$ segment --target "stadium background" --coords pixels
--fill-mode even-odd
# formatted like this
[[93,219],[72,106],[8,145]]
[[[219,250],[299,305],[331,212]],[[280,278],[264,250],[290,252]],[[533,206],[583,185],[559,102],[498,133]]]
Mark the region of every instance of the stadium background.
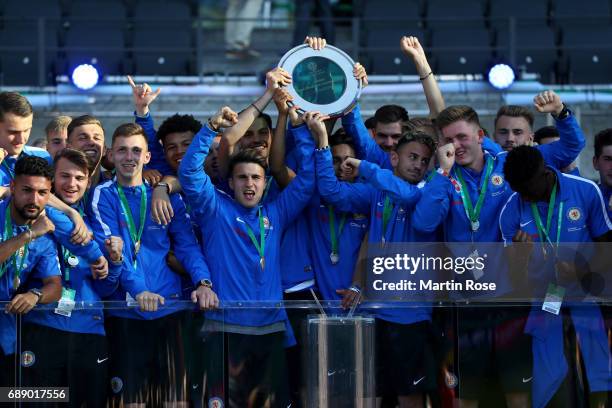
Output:
[[[107,139],[118,124],[132,121],[131,91],[125,79],[126,73],[163,89],[152,113],[157,122],[176,112],[191,113],[203,120],[224,103],[241,110],[260,93],[263,73],[276,64],[285,51],[292,48],[294,2],[290,0],[265,0],[252,39],[252,48],[262,53],[261,58],[230,62],[225,56],[224,33],[225,0],[2,0],[0,4],[0,86],[5,90],[19,90],[31,100],[36,111],[31,141],[44,136],[43,128],[50,118],[60,113],[71,115],[91,113],[104,122]],[[611,1],[607,0],[393,0],[359,1],[335,0],[333,5],[337,45],[366,66],[372,82],[361,97],[362,111],[367,118],[382,104],[396,103],[406,107],[412,117],[427,115],[427,105],[411,61],[400,53],[399,40],[402,35],[416,35],[424,46],[434,72],[438,77],[447,104],[469,104],[479,112],[484,127],[492,132],[495,112],[504,103],[529,105],[534,95],[544,89],[553,88],[574,110],[587,136],[587,146],[578,160],[582,175],[596,179],[591,163],[593,134],[610,125],[609,113],[612,96],[612,34]],[[487,71],[494,63],[506,63],[514,68],[518,80],[509,88],[500,92],[487,82]],[[71,72],[83,62],[94,65],[101,75],[99,85],[88,91],[78,90],[71,82]],[[536,113],[535,129],[550,123],[550,118]],[[313,23],[311,33],[318,34],[318,27]],[[275,117],[275,109],[271,105],[267,111]]]

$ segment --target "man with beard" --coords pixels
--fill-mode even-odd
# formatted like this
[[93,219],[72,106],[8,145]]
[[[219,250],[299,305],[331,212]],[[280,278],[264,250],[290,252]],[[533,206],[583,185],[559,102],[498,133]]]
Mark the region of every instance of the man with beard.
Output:
[[[102,157],[105,152],[105,141],[104,130],[100,121],[96,118],[90,115],[83,115],[73,119],[68,126],[67,131],[67,146],[84,153],[88,158],[90,165],[90,169],[89,186],[95,188],[101,181],[101,163]],[[84,197],[87,205],[88,197]]]
[[[541,113],[550,113],[555,121],[555,126],[559,135],[559,140],[546,144],[536,146],[542,153],[546,162],[559,169],[564,169],[571,165],[585,146],[585,137],[575,117],[569,108],[563,103],[558,95],[553,90],[547,90],[535,96],[533,102],[537,111]],[[505,151],[510,151],[515,147],[523,145],[532,145],[534,140],[533,128],[534,116],[527,108],[521,106],[507,105],[500,108],[497,113],[495,120],[495,141]]]
[[[413,228],[414,219],[418,217],[417,204],[421,195],[430,194],[446,182],[445,178],[434,173],[425,178],[431,158],[435,151],[435,143],[431,137],[421,132],[404,132],[390,158],[395,172],[380,168],[375,164],[348,157],[342,164],[342,169],[347,170],[354,176],[360,175],[365,183],[345,183],[337,179],[332,170],[332,159],[326,137],[319,138],[319,149],[315,152],[317,171],[317,185],[323,199],[337,210],[370,215],[369,242],[373,244],[392,242],[432,242],[436,240],[435,232],[420,233]],[[398,396],[400,406],[423,406],[425,392],[435,389],[436,379],[433,351],[429,342],[431,330],[431,307],[395,308],[376,309],[377,375],[377,398],[389,395]],[[360,245],[355,242],[357,251]]]
[[[48,387],[59,387],[69,383],[71,388],[70,399],[71,406],[79,407],[83,404],[89,407],[101,407],[106,405],[107,376],[109,360],[104,327],[104,315],[101,308],[75,309],[75,304],[82,302],[89,304],[97,304],[104,297],[114,292],[117,286],[122,260],[122,240],[118,237],[110,237],[105,244],[111,259],[116,265],[112,267],[110,275],[104,279],[97,279],[91,272],[86,260],[78,256],[62,245],[57,245],[62,276],[62,296],[58,305],[54,310],[46,310],[28,314],[24,318],[22,349],[33,353],[36,359],[36,364],[22,368],[23,384],[27,386]],[[67,147],[55,156],[55,174],[53,183],[55,195],[65,203],[83,214],[83,197],[88,188],[90,166],[88,158],[81,152]],[[98,248],[93,240],[89,245]]]
[[[3,226],[2,239],[0,246],[0,300],[7,303],[4,313],[0,313],[0,383],[3,387],[15,385],[17,367],[20,362],[15,355],[16,351],[16,337],[15,314],[27,314],[38,304],[53,303],[61,298],[61,276],[57,258],[57,253],[52,237],[47,234],[54,231],[54,225],[43,212],[51,193],[52,168],[45,160],[37,157],[25,156],[16,162],[14,178],[11,182],[11,198],[0,201],[0,219]],[[36,285],[31,279],[40,279]]]

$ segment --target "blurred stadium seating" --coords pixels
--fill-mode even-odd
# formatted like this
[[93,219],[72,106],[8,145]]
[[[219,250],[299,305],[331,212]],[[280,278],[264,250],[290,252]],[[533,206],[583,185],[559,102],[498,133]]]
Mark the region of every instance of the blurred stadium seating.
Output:
[[[612,83],[612,63],[609,50],[612,45],[612,25],[610,0],[524,0],[505,1],[485,0],[381,0],[377,1],[355,0],[349,8],[351,19],[337,22],[337,44],[364,63],[371,74],[414,74],[413,65],[402,56],[398,46],[399,38],[407,34],[417,35],[425,47],[435,72],[439,74],[482,74],[493,61],[503,60],[513,64],[518,71],[538,73],[544,82],[597,83]],[[56,74],[67,75],[77,63],[94,62],[103,74],[181,75],[249,73],[256,74],[275,63],[288,46],[292,33],[292,24],[270,20],[261,22],[253,35],[253,47],[264,54],[259,60],[247,63],[226,61],[224,55],[222,9],[215,13],[202,6],[199,0],[30,0],[2,0],[0,4],[0,85],[53,85]],[[268,4],[274,9],[276,1],[268,0]]]

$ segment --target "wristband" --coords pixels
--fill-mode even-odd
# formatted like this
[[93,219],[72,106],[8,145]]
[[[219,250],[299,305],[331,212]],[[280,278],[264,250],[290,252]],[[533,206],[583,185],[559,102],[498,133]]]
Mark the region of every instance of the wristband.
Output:
[[352,286],[347,289],[354,292],[358,294],[362,293],[361,292],[361,289],[356,285],[352,285]]
[[262,114],[262,111],[253,103],[251,103],[250,106],[251,106],[256,110],[257,110],[260,115]]
[[325,151],[330,149],[330,146],[328,145],[326,146],[325,146],[321,148],[315,148],[316,153],[317,152],[320,152]]
[[215,132],[219,132],[219,128],[217,128],[214,126],[213,126],[211,118],[209,118],[207,123],[208,123],[209,128],[213,131]]
[[161,181],[163,182],[158,182],[154,188],[163,187],[165,187],[168,195],[170,195],[170,185],[168,183]]
[[419,77],[420,81],[424,81],[426,79],[430,76],[433,75],[433,71],[430,71],[429,73],[422,77]]

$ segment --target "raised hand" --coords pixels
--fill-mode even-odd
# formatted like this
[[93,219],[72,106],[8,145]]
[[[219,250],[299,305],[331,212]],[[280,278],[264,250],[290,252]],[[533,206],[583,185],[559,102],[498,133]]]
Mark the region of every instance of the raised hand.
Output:
[[317,111],[310,111],[312,112],[307,112],[303,115],[303,119],[310,131],[313,136],[317,139],[322,136],[327,134],[327,132],[324,121],[330,117]]
[[437,160],[439,165],[442,170],[448,173],[451,169],[454,164],[455,160],[455,151],[453,143],[449,143],[438,147],[436,153]]
[[541,113],[550,113],[556,116],[560,114],[563,109],[563,104],[559,96],[555,92],[551,90],[547,90],[536,95],[533,100],[535,108]]
[[353,68],[353,72],[354,78],[362,82],[362,87],[366,87],[369,83],[367,74],[365,69],[361,64],[357,62],[354,66]]
[[324,48],[327,44],[326,40],[324,38],[307,36],[305,39],[304,44],[308,44],[309,46],[315,50],[320,50]]
[[133,99],[136,111],[139,116],[144,116],[149,112],[149,108],[150,104],[154,101],[161,92],[161,88],[158,88],[154,93],[151,87],[146,83],[140,85],[136,85],[132,78],[128,74],[127,78],[132,90]]
[[288,102],[292,102],[293,98],[286,89],[281,88],[277,88],[274,92],[273,99],[278,111],[279,115],[287,115],[289,110]]
[[212,130],[218,130],[222,128],[230,127],[234,125],[238,122],[238,117],[237,113],[227,106],[224,106],[214,115],[210,118],[210,122],[214,129]]
[[285,70],[282,68],[278,67],[266,73],[266,86],[268,90],[273,90],[277,88],[285,86],[291,83],[292,79],[291,75]]

